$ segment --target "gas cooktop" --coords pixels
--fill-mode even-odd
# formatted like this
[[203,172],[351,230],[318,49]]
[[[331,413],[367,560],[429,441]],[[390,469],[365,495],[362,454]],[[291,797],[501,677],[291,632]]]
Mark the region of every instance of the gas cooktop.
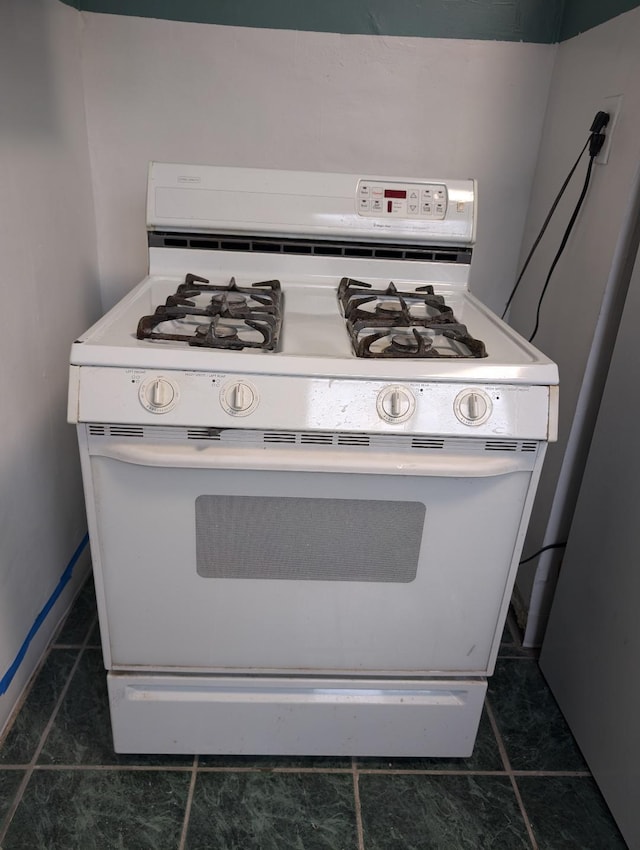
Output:
[[[482,358],[488,356],[484,343],[472,337],[442,296],[435,294],[433,285],[419,286],[412,290],[399,290],[392,281],[383,289],[376,288],[370,283],[342,277],[336,293],[355,356],[366,358]],[[245,349],[278,350],[283,319],[286,314],[280,280],[270,280],[239,287],[234,276],[227,284],[212,284],[209,279],[189,272],[182,284],[150,315],[143,316],[138,323],[136,337],[143,340],[180,342],[196,347],[239,351]]]
[[[222,380],[222,376],[286,376],[301,383],[321,378],[371,382],[441,382],[537,385],[557,383],[557,367],[469,293],[469,285],[475,230],[475,183],[470,180],[406,180],[153,163],[150,169],[147,202],[149,274],[73,345],[72,365],[124,369],[138,381],[137,370],[184,372]],[[414,193],[421,199],[419,213],[410,207]],[[382,211],[375,206],[378,195],[387,199]],[[441,209],[432,208],[434,191]]]
[[[153,273],[140,282],[110,312],[78,339],[72,350],[72,364],[139,369],[167,369],[283,375],[342,377],[360,379],[474,381],[535,384],[557,381],[556,366],[503,322],[471,293],[447,282],[432,282],[434,295],[420,290],[425,281],[402,277],[397,266],[385,277],[367,261],[353,261],[348,280],[371,284],[371,288],[358,286],[352,289],[366,299],[372,291],[387,292],[391,278],[398,293],[419,292],[419,298],[439,305],[439,340],[432,329],[419,325],[409,329],[391,320],[395,338],[366,339],[382,332],[373,313],[371,319],[355,318],[355,326],[365,321],[365,346],[402,348],[409,333],[428,334],[428,342],[444,351],[444,356],[415,356],[402,350],[402,356],[357,356],[339,295],[344,293],[338,263],[329,265],[321,275],[306,275],[293,268],[292,258],[249,256],[243,262],[234,256],[236,291],[229,290],[232,274],[213,268],[206,258],[187,257],[194,275],[209,281],[213,290],[201,290],[202,281],[193,281],[185,291],[192,291],[194,284],[201,295],[181,296],[207,315],[186,312],[191,306],[173,303],[185,280],[185,273]],[[236,316],[248,308],[234,299],[246,289],[252,294],[248,307],[260,307],[258,328],[245,327],[245,319]],[[277,294],[276,287],[253,287],[254,282],[280,282],[277,302],[281,320],[271,327],[272,317],[263,303],[254,302]],[[176,329],[183,321],[165,312],[185,313],[188,329]],[[357,311],[373,311],[372,302],[357,305]],[[256,347],[266,336],[272,348]],[[225,301],[211,303],[212,297],[226,294]],[[418,304],[406,303],[415,314]],[[444,335],[452,330],[457,339]],[[243,338],[253,344],[242,346]]]

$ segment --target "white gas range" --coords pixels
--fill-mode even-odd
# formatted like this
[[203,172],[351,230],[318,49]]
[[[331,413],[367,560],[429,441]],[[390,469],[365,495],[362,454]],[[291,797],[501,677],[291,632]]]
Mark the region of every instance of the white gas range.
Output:
[[120,752],[243,753],[464,756],[472,751],[488,677],[492,672],[546,444],[555,437],[558,375],[555,365],[500,321],[467,291],[477,208],[474,182],[267,171],[153,163],[148,183],[149,275],[72,346],[69,420],[77,423],[115,747]]

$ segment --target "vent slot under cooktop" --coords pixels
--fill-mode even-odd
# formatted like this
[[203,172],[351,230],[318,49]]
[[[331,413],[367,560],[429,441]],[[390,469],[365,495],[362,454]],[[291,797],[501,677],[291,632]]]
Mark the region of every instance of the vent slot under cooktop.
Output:
[[372,434],[353,432],[312,432],[194,427],[89,423],[87,427],[89,436],[95,438],[146,439],[150,441],[206,441],[220,444],[254,446],[258,445],[314,447],[319,449],[330,448],[383,451],[462,452],[536,453],[539,444],[536,440],[506,440],[395,434]]

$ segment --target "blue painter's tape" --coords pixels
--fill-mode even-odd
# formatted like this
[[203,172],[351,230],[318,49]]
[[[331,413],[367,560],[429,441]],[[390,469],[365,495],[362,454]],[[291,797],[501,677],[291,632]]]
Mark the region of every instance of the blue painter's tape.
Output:
[[72,576],[73,570],[89,540],[88,534],[86,534],[75,551],[68,565],[64,571],[56,587],[46,603],[36,618],[12,664],[0,680],[0,696],[6,692],[22,662],[32,640]]

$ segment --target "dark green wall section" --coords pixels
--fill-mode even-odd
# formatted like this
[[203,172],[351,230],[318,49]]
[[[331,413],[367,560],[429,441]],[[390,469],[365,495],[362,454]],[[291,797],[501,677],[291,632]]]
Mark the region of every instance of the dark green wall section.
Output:
[[62,0],[68,4],[85,11],[194,22],[253,27],[344,33],[551,43],[566,39],[640,5],[640,0]]
[[344,33],[552,43],[559,38],[563,0],[63,0],[81,10],[135,16],[239,26]]
[[560,35],[560,40],[565,40],[594,27],[622,13],[630,10],[640,5],[640,0],[565,0]]

